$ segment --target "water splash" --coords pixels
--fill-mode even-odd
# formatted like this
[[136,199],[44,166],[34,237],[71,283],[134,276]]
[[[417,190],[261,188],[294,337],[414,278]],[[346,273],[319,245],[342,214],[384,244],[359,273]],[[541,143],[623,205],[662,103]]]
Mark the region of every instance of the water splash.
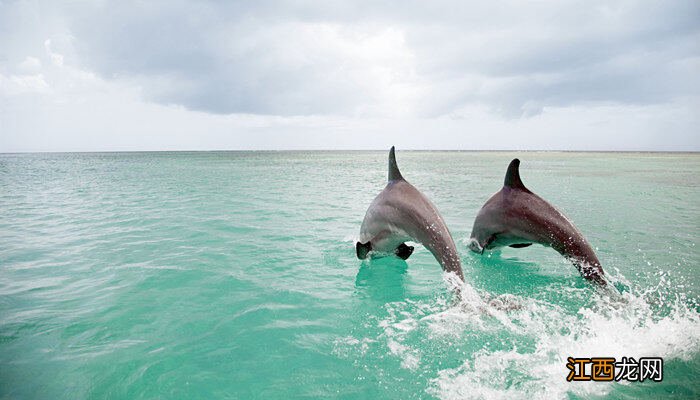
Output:
[[[402,368],[415,372],[429,374],[441,358],[458,357],[459,366],[439,369],[429,381],[428,394],[443,399],[473,399],[566,398],[570,395],[585,396],[609,394],[618,383],[566,382],[566,357],[663,357],[666,362],[678,359],[686,361],[697,355],[700,348],[700,315],[687,305],[683,296],[667,299],[670,303],[659,309],[647,301],[652,294],[659,296],[658,290],[612,292],[591,287],[561,287],[565,299],[580,300],[581,296],[590,296],[589,305],[583,306],[573,313],[563,305],[548,301],[506,294],[496,295],[462,283],[457,301],[448,295],[429,301],[400,301],[386,304],[386,317],[377,322],[382,331],[376,342],[382,342],[390,355],[397,358]],[[633,286],[620,275],[615,275],[610,279],[617,285]],[[447,284],[456,284],[448,276]]]

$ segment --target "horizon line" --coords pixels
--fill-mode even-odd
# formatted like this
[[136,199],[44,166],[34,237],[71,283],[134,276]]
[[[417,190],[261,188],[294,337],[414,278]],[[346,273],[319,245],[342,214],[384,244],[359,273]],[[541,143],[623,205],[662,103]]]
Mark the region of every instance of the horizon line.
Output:
[[[0,151],[0,155],[43,154],[94,154],[117,153],[171,153],[240,152],[352,152],[365,152],[388,151],[388,149],[380,148],[375,149],[221,149],[199,150],[89,150],[67,151],[14,151],[6,152]],[[491,150],[475,149],[399,149],[403,152],[471,152],[496,153],[501,152],[506,153],[521,152],[564,153],[627,153],[676,154],[695,154],[700,153],[700,150],[589,150],[535,149],[495,149]]]

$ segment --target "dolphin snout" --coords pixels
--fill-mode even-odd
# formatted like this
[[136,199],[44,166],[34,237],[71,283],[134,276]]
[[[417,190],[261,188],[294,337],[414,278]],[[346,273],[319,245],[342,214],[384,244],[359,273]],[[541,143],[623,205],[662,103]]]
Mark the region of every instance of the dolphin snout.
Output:
[[468,246],[471,251],[481,254],[483,254],[484,249],[480,246],[479,242],[474,238],[470,238],[469,243],[468,241]]

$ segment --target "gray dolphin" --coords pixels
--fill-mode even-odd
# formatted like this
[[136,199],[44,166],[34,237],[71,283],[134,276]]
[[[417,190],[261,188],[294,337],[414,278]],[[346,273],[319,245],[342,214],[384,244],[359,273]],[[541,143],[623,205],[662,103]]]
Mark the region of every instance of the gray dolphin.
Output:
[[415,241],[424,245],[440,263],[444,271],[454,273],[463,281],[461,262],[451,235],[443,219],[433,204],[418,190],[403,178],[396,164],[394,147],[392,147],[389,154],[388,183],[369,206],[361,226],[360,241],[355,245],[358,259],[365,259],[370,251],[381,253],[393,253],[405,260],[413,253],[413,247],[405,245],[405,241]]
[[551,247],[571,261],[584,277],[602,285],[606,284],[602,267],[595,253],[585,238],[567,217],[546,201],[526,188],[520,179],[519,170],[520,160],[514,159],[509,165],[502,189],[491,197],[480,210],[474,223],[469,244],[471,250],[481,254],[484,250],[504,246],[520,248],[536,243]]

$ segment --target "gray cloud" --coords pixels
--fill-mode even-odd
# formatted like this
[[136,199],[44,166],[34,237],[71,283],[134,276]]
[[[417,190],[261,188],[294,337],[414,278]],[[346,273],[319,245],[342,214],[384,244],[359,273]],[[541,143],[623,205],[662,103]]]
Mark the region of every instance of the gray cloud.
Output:
[[[630,1],[618,2],[572,1],[525,4],[521,2],[465,2],[461,1],[419,2],[328,1],[314,2],[113,2],[53,4],[41,2],[22,15],[4,19],[13,33],[24,30],[24,38],[42,35],[22,28],[17,20],[43,14],[51,27],[61,25],[70,41],[59,51],[72,54],[77,62],[104,78],[139,87],[145,99],[217,114],[243,113],[281,115],[382,115],[395,113],[413,116],[446,116],[468,105],[485,106],[507,117],[536,115],[545,108],[585,103],[658,104],[700,94],[700,4],[695,1],[657,2]],[[18,63],[26,56],[11,48],[4,57]]]

